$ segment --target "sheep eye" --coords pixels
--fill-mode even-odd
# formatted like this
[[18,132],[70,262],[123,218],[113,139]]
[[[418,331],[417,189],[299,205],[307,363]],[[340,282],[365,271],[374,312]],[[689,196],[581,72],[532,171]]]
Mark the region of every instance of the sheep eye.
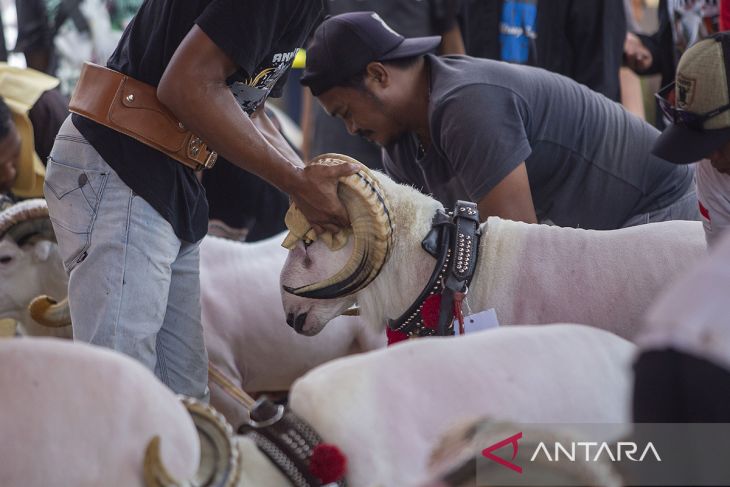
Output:
[[11,262],[12,261],[12,257],[8,256],[3,256],[5,257],[0,257],[0,264],[7,264]]

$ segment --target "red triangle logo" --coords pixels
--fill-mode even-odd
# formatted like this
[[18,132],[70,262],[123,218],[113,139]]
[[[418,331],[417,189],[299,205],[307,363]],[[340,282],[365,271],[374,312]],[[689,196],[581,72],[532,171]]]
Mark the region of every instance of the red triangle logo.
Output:
[[522,474],[523,468],[511,462],[493,454],[492,452],[501,448],[511,443],[513,452],[512,455],[511,460],[515,459],[517,455],[519,446],[518,447],[518,442],[522,437],[524,433],[520,432],[516,434],[498,442],[486,448],[481,452],[484,457],[494,461],[505,467],[515,471],[516,472]]

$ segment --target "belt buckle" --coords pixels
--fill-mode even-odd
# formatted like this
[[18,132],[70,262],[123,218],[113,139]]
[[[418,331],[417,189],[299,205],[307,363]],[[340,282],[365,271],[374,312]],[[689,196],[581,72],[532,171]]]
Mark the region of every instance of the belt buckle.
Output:
[[217,160],[218,154],[214,151],[209,151],[208,155],[205,160],[205,161],[202,165],[204,169],[211,169],[215,164]]
[[209,169],[213,167],[217,159],[217,153],[208,149],[207,145],[197,136],[193,135],[190,140],[188,146],[188,156],[196,160],[202,148],[208,152],[204,163],[198,163],[197,170],[205,169]]

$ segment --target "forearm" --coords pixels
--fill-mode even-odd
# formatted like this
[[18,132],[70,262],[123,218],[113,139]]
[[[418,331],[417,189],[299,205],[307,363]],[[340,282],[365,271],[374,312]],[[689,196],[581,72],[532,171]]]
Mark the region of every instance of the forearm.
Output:
[[308,160],[314,156],[311,151],[313,132],[313,97],[309,88],[303,87],[302,92],[302,110],[300,124],[302,132],[302,145],[301,149],[302,155],[305,161]]
[[192,86],[179,84],[166,96],[160,98],[187,128],[207,142],[209,146],[227,160],[239,167],[260,176],[283,191],[288,192],[297,176],[297,159],[289,160],[258,131],[252,121],[239,107],[233,95],[224,83],[200,83]]
[[490,216],[495,216],[505,219],[530,223],[538,223],[530,190],[528,177],[524,161],[490,191],[477,202],[480,218],[483,222]]
[[250,118],[261,134],[283,157],[301,167],[304,167],[301,158],[292,147],[279,129],[267,114],[263,103]]
[[300,181],[301,173],[298,160],[289,160],[262,136],[246,113],[241,109],[226,83],[227,78],[236,71],[237,67],[227,55],[218,48],[202,30],[195,26],[182,42],[165,71],[158,85],[157,96],[187,128],[207,142],[210,147],[233,164],[259,176],[285,192],[290,193]]

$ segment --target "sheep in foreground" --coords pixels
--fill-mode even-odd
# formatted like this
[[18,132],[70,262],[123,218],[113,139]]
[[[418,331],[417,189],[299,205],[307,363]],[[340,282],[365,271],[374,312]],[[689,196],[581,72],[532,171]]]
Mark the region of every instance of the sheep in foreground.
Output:
[[193,423],[176,396],[156,379],[152,373],[130,358],[106,349],[49,338],[20,338],[0,340],[0,387],[4,391],[0,430],[0,485],[7,487],[48,486],[63,487],[144,486],[142,464],[146,445],[155,435],[160,437],[164,462],[176,476],[187,478],[195,474],[200,452],[198,440]]
[[[622,423],[628,420],[630,389],[630,363],[636,348],[627,341],[605,331],[578,325],[506,327],[450,340],[423,339],[377,351],[338,359],[310,371],[293,385],[290,403],[292,411],[310,424],[326,443],[336,444],[348,458],[348,486],[412,485],[424,477],[429,450],[452,424],[485,415],[500,420],[528,423]],[[153,374],[131,359],[109,350],[62,340],[24,338],[0,342],[0,386],[8,392],[0,422],[0,483],[5,486],[51,485],[80,487],[102,485],[149,485],[198,485],[275,487],[289,484],[247,435],[232,437],[230,429],[220,418],[204,421],[205,412],[188,407],[200,435],[174,396]],[[197,481],[184,484],[195,474]]]
[[[429,453],[440,437],[453,425],[478,417],[488,416],[496,420],[524,423],[627,423],[630,419],[631,361],[636,350],[633,344],[609,332],[581,325],[541,325],[535,326],[505,327],[447,340],[426,338],[367,353],[335,360],[314,369],[295,382],[290,393],[290,409],[314,428],[326,443],[337,445],[347,458],[347,485],[354,487],[369,486],[414,486],[426,476]],[[245,474],[262,487],[289,485],[282,476],[245,436],[235,439]],[[625,431],[615,431],[617,438]]]
[[[481,225],[481,238],[475,272],[465,301],[473,313],[494,307],[501,326],[525,323],[577,322],[606,329],[632,340],[645,310],[662,289],[707,252],[701,222],[674,221],[657,223],[610,231],[587,230],[521,223],[491,217]],[[422,242],[432,228],[432,220],[442,204],[410,187],[397,184],[381,173],[370,173],[364,168],[341,182],[339,193],[352,221],[352,236],[338,249],[300,228],[294,229],[284,243],[291,249],[281,274],[282,298],[285,310],[296,330],[307,335],[316,334],[332,319],[357,302],[365,319],[377,330],[382,330],[388,320],[397,318],[407,311],[424,289],[436,265],[436,259],[422,248]],[[331,164],[350,159],[339,155],[325,154],[317,162]]]

